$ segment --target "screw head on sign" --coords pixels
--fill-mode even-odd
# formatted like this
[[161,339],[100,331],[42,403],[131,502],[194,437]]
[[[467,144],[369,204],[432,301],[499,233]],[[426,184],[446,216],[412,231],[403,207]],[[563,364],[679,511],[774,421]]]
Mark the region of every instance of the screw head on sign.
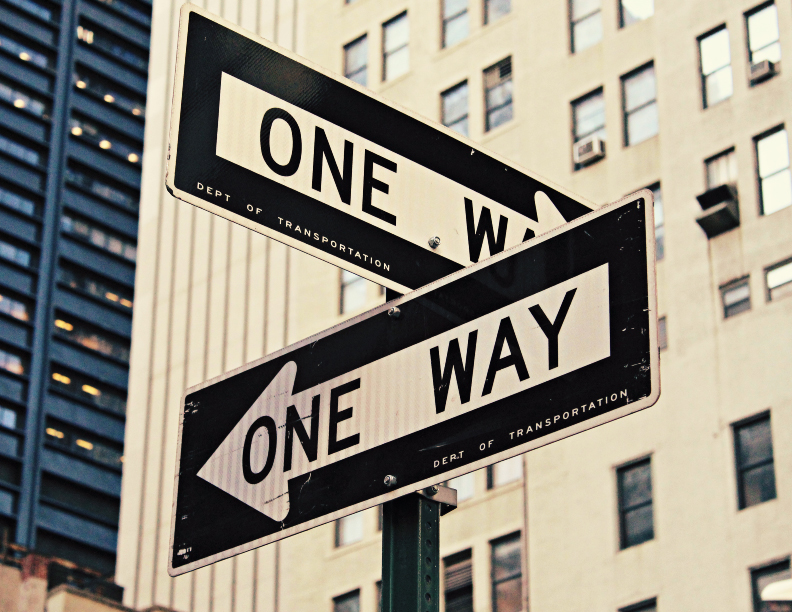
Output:
[[397,319],[401,316],[401,312],[399,308],[394,306],[395,307],[391,307],[388,311],[388,316],[393,317],[391,318]]
[[439,491],[439,486],[437,485],[433,485],[431,486],[426,488],[425,490],[425,494],[429,496],[432,496],[436,495]]
[[440,245],[441,241],[441,240],[439,236],[434,236],[429,239],[428,243],[430,247],[434,249],[438,247]]
[[396,485],[397,480],[395,476],[391,475],[386,475],[384,479],[384,485],[388,487],[392,487]]

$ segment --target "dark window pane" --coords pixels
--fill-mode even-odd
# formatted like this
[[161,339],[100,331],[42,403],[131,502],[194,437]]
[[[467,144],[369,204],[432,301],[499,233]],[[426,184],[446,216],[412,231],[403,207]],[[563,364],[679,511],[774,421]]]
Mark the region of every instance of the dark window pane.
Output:
[[515,538],[493,545],[493,580],[500,581],[520,575],[521,571],[520,537]]
[[790,561],[787,559],[759,569],[752,570],[751,575],[754,605],[754,612],[788,612],[788,608],[780,607],[776,604],[772,604],[768,602],[762,602],[761,595],[765,588],[774,583],[792,578],[792,574],[790,571]]
[[739,459],[741,467],[748,467],[755,464],[773,458],[770,421],[764,419],[762,420],[742,427],[738,429],[739,446]]
[[495,608],[494,612],[519,612],[522,608],[522,599],[521,578],[516,578],[500,583],[495,586]]
[[724,316],[727,318],[749,310],[751,309],[750,294],[750,288],[748,282],[748,278],[739,282],[726,287],[721,288],[722,298],[724,309]]
[[636,545],[653,538],[653,520],[651,470],[650,460],[646,459],[626,466],[617,470],[617,475],[621,544],[622,548]]
[[353,592],[336,598],[334,598],[334,612],[360,612],[360,595],[358,590]]
[[473,595],[471,550],[466,550],[444,559],[445,604],[446,612],[473,612]]
[[653,538],[653,513],[652,504],[625,512],[624,523],[625,547],[636,545]]
[[652,493],[651,486],[650,464],[648,462],[629,468],[622,470],[622,503],[625,509],[651,500]]
[[757,504],[776,498],[776,491],[774,473],[774,467],[772,462],[758,467],[747,470],[743,473],[744,507],[748,507]]

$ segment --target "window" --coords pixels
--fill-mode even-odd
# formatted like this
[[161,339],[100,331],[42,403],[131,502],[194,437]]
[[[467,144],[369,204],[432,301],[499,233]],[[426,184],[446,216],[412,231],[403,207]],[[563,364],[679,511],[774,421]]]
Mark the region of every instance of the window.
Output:
[[473,612],[473,589],[471,548],[444,558],[445,612]]
[[442,124],[465,136],[469,136],[468,125],[468,87],[467,80],[447,90],[441,94],[442,106]]
[[705,161],[707,189],[712,189],[721,185],[728,184],[736,184],[737,180],[737,161],[734,149],[732,148]]
[[8,429],[16,429],[17,427],[18,416],[16,411],[12,409],[2,406],[0,406],[0,427]]
[[487,467],[487,486],[489,490],[521,479],[523,474],[523,464],[521,455],[516,456]]
[[0,152],[4,153],[28,164],[34,166],[39,166],[43,163],[41,154],[37,151],[31,148],[6,137],[0,135]]
[[409,24],[407,11],[383,24],[383,81],[391,80],[409,71]]
[[781,59],[781,49],[779,39],[779,29],[777,9],[774,3],[770,3],[756,10],[746,14],[749,50],[749,59],[752,64],[766,60],[778,63]]
[[493,612],[518,612],[523,609],[522,594],[521,553],[521,545],[520,532],[492,542],[491,547],[491,574],[493,603],[492,608]]
[[570,0],[571,53],[578,53],[598,43],[602,38],[601,0]]
[[141,160],[142,152],[139,147],[130,146],[114,136],[86,121],[72,117],[70,120],[70,131],[72,135],[103,150],[134,164],[138,164]]
[[457,490],[457,501],[460,502],[470,499],[474,496],[475,490],[475,481],[474,474],[473,472],[451,479],[445,484],[449,487]]
[[25,62],[28,62],[44,69],[54,68],[53,62],[51,57],[35,50],[4,35],[0,35],[0,49],[1,49]]
[[367,281],[361,277],[345,270],[341,270],[340,305],[340,314],[345,314],[359,310],[364,307],[367,301]]
[[21,375],[25,374],[26,365],[22,357],[16,354],[0,349],[0,369],[4,370],[11,373]]
[[489,24],[510,13],[511,9],[511,0],[485,0],[484,5],[484,23]]
[[725,26],[704,36],[699,39],[700,63],[702,83],[703,103],[705,109],[732,96],[733,92],[733,80],[730,62],[730,43],[728,30]]
[[790,173],[790,161],[788,139],[786,131],[783,127],[756,139],[756,147],[760,187],[761,209],[762,214],[767,215],[792,205],[792,173]]
[[333,598],[333,612],[360,612],[360,590],[356,590],[349,593]]
[[653,598],[648,600],[619,609],[619,612],[656,612],[657,609],[656,600],[657,599]]
[[[585,139],[596,137],[606,141],[605,114],[604,97],[602,88],[588,94],[577,100],[572,102],[573,130],[573,143],[577,143]],[[575,170],[582,168],[581,164],[575,164]]]
[[32,261],[32,255],[30,251],[11,244],[3,240],[0,240],[0,258],[4,259],[25,267],[30,266]]
[[442,0],[442,47],[449,47],[459,42],[467,37],[469,33],[468,0]]
[[138,207],[138,199],[118,188],[111,186],[104,182],[91,177],[87,174],[74,168],[67,168],[65,171],[65,179],[69,183],[115,204],[123,206],[131,210],[137,211]]
[[363,86],[367,86],[368,41],[367,40],[367,35],[364,35],[344,46],[344,76],[353,81]]
[[658,117],[656,97],[656,88],[654,66],[651,64],[625,76],[622,80],[623,90],[625,145],[630,147],[658,134]]
[[129,342],[111,336],[103,331],[99,331],[87,324],[83,323],[64,314],[56,316],[54,323],[56,335],[68,339],[89,349],[125,362],[129,363]]
[[77,31],[77,38],[84,43],[93,47],[121,61],[131,67],[144,72],[148,70],[148,62],[147,53],[139,49],[135,49],[130,45],[121,43],[116,37],[109,35],[92,25],[83,24],[78,26]]
[[654,15],[654,0],[620,0],[619,6],[620,12],[620,27],[625,27],[637,22],[647,19]]
[[667,320],[665,316],[658,318],[658,345],[660,350],[666,350],[668,347],[667,324]]
[[735,450],[739,510],[776,498],[776,491],[774,469],[770,414],[767,412],[751,419],[733,425]]
[[336,547],[341,547],[361,541],[363,537],[363,514],[360,512],[338,519],[335,524],[335,543]]
[[32,313],[32,309],[28,301],[23,301],[11,297],[7,295],[0,294],[0,313],[2,313],[22,321],[29,321]]
[[656,258],[658,261],[664,259],[664,238],[665,234],[664,221],[664,212],[662,194],[661,188],[659,183],[649,187],[652,192],[654,200],[654,217],[656,248]]
[[513,119],[512,90],[512,65],[510,56],[484,71],[485,96],[486,108],[486,131],[489,131]]
[[74,85],[78,89],[117,108],[136,116],[142,117],[145,113],[145,107],[143,103],[126,94],[119,93],[118,87],[99,77],[89,76],[85,71],[79,71],[74,74]]
[[723,286],[720,288],[724,313],[724,318],[728,318],[751,309],[749,279],[750,278],[746,277]]
[[121,447],[111,442],[98,441],[94,435],[81,432],[69,426],[47,419],[45,434],[45,442],[58,447],[63,448],[71,452],[94,460],[108,466],[120,468],[123,462],[123,455]]
[[68,214],[62,214],[61,230],[65,233],[81,238],[102,249],[122,257],[127,260],[134,262],[136,258],[136,248],[134,244],[127,239],[112,235],[101,229],[91,222],[73,217]]
[[53,364],[51,377],[53,389],[70,395],[79,399],[123,415],[126,410],[126,401],[125,394],[109,388],[107,386],[75,373],[58,365]]
[[763,590],[771,584],[792,578],[792,574],[790,571],[790,558],[785,559],[759,568],[751,569],[751,578],[754,612],[782,612],[784,608],[773,607],[769,604],[762,601],[761,596]]
[[30,0],[8,0],[9,3],[45,21],[51,21],[53,17],[52,11]]
[[50,106],[48,103],[30,96],[19,90],[14,86],[0,81],[0,99],[29,114],[45,119],[49,119]]
[[787,261],[773,266],[766,271],[767,298],[769,302],[792,294],[792,260]]
[[98,0],[103,4],[109,6],[116,11],[123,14],[134,18],[139,21],[150,23],[151,17],[151,9],[149,8],[147,12],[139,10],[128,4],[117,0]]
[[37,214],[37,207],[34,201],[19,195],[0,186],[0,204],[21,213],[29,216],[33,216]]
[[640,544],[654,538],[653,523],[651,468],[650,457],[627,465],[617,469],[618,498],[621,548],[623,549]]
[[107,281],[101,280],[92,274],[76,268],[60,268],[58,281],[73,289],[116,304],[128,309],[133,308],[133,298],[131,290]]

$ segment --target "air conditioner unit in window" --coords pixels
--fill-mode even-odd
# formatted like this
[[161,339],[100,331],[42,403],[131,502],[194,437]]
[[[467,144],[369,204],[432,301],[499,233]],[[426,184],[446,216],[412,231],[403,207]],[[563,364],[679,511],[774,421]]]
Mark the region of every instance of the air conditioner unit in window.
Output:
[[605,142],[598,136],[591,136],[573,144],[573,159],[576,164],[581,165],[587,165],[605,157]]
[[778,65],[770,60],[764,60],[758,62],[752,63],[750,69],[750,83],[752,86],[770,78],[778,73]]
[[736,187],[732,184],[723,184],[710,189],[696,197],[704,213],[695,219],[709,239],[735,228],[739,226],[739,212],[737,192]]

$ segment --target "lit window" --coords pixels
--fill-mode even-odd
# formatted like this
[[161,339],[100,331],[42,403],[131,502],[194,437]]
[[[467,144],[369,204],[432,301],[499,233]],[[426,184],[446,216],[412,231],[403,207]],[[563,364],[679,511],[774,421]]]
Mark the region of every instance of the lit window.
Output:
[[705,161],[706,173],[707,189],[712,189],[721,185],[728,184],[736,184],[737,180],[737,161],[734,149],[732,148]]
[[26,62],[29,62],[42,68],[52,68],[50,58],[46,55],[21,44],[10,38],[0,35],[0,48]]
[[602,38],[602,31],[601,0],[571,0],[570,7],[571,47],[572,53],[578,53],[598,43]]
[[707,108],[732,96],[733,92],[733,82],[730,53],[730,43],[728,29],[724,27],[699,39],[701,76],[702,80],[703,106]]
[[442,47],[449,47],[459,42],[467,37],[469,33],[468,0],[442,0]]
[[653,194],[654,202],[654,217],[656,248],[656,259],[660,260],[664,259],[664,239],[665,235],[664,220],[664,211],[661,187],[659,183],[649,187]]
[[622,78],[623,92],[625,142],[627,146],[634,145],[658,134],[658,117],[656,97],[656,87],[654,65],[649,65]]
[[775,63],[781,61],[781,49],[779,39],[779,29],[777,9],[775,4],[771,3],[746,15],[748,35],[750,62],[757,63],[764,60],[768,60]]
[[665,316],[658,319],[658,342],[659,350],[666,350],[668,347],[667,320]]
[[737,477],[738,505],[741,510],[776,498],[776,491],[770,413],[765,413],[748,421],[733,425]]
[[80,40],[89,44],[93,44],[94,40],[94,32],[82,26],[78,26],[77,31],[77,38]]
[[130,113],[135,116],[143,116],[145,111],[145,107],[143,103],[135,99],[129,95],[120,93],[117,86],[99,77],[89,76],[85,73],[74,73],[74,82],[76,87],[96,97],[101,99],[117,108]]
[[344,75],[349,79],[363,86],[367,86],[367,74],[368,52],[367,35],[362,36],[344,47]]
[[733,282],[721,287],[721,294],[724,311],[724,317],[728,318],[751,309],[749,278],[746,278]]
[[30,252],[26,250],[1,240],[0,241],[0,258],[7,260],[22,266],[27,267],[31,265],[32,256]]
[[404,12],[383,25],[383,81],[391,80],[409,71],[409,27],[408,14]]
[[65,435],[62,431],[56,429],[51,427],[47,427],[49,428],[46,428],[46,434],[52,437],[61,440],[59,439],[64,439]]
[[466,550],[444,558],[445,611],[450,612],[473,612],[473,593],[472,560],[471,549]]
[[345,314],[359,310],[365,306],[367,301],[367,281],[361,277],[345,270],[341,270],[341,277],[340,300],[340,313]]
[[772,267],[766,271],[767,299],[773,301],[792,294],[792,261],[788,261]]
[[485,129],[489,131],[513,119],[513,95],[512,67],[511,56],[488,68],[484,72],[486,116]]
[[333,612],[360,612],[360,590],[356,590],[349,593],[333,598]]
[[447,482],[447,486],[456,490],[457,492],[457,501],[460,502],[470,499],[474,496],[475,490],[475,482],[474,473],[469,473],[452,479]]
[[123,461],[122,453],[119,447],[111,442],[102,442],[90,435],[84,434],[69,426],[53,423],[49,423],[45,431],[48,437],[47,442],[55,446],[111,467],[120,468]]
[[485,0],[484,7],[484,23],[488,24],[493,22],[510,13],[511,11],[511,0]]
[[751,570],[751,578],[753,602],[753,608],[754,612],[786,612],[789,608],[782,607],[784,604],[765,602],[762,599],[762,593],[769,585],[792,578],[792,573],[790,570],[790,558],[769,564],[762,567]]
[[521,554],[520,546],[521,542],[520,532],[492,542],[491,549],[492,612],[518,612],[523,609],[522,592]]
[[124,289],[119,285],[110,284],[106,281],[102,280],[90,273],[77,269],[67,269],[61,268],[59,271],[59,282],[63,283],[73,289],[90,295],[122,306],[129,309],[133,308],[132,294],[130,290]]
[[59,384],[53,384],[52,388],[96,406],[110,410],[119,414],[125,414],[126,404],[125,394],[94,381],[88,379],[81,375],[69,372],[68,374],[57,370],[52,372],[52,380]]
[[81,41],[112,56],[128,65],[141,71],[146,71],[148,66],[147,53],[143,50],[121,42],[117,37],[106,34],[97,28],[79,25],[77,29],[77,38]]
[[653,523],[653,509],[650,458],[629,464],[617,469],[618,498],[620,529],[620,541],[622,549],[637,545],[654,538]]
[[647,19],[654,15],[654,0],[620,0],[620,27],[625,27],[637,22]]
[[487,467],[487,484],[489,490],[521,479],[523,474],[523,463],[521,454]]
[[0,98],[17,108],[35,116],[45,118],[49,118],[49,104],[28,95],[0,81]]
[[64,214],[61,219],[61,228],[63,232],[80,238],[89,242],[95,246],[133,262],[136,260],[136,246],[126,239],[111,235],[104,230],[99,228],[88,221],[83,220]]
[[114,338],[105,332],[96,330],[90,326],[77,321],[69,322],[62,319],[55,319],[55,331],[58,336],[66,338],[96,352],[127,362],[129,361],[129,341]]
[[336,547],[341,547],[361,541],[363,537],[363,514],[360,512],[338,519],[335,524],[336,528],[336,538],[335,536]]
[[447,90],[441,94],[442,108],[442,124],[465,136],[469,136],[468,127],[468,87],[467,80]]
[[782,128],[760,137],[756,141],[756,147],[760,185],[761,203],[761,211],[765,216],[792,205],[792,174],[790,170],[790,160],[788,139],[786,130]]
[[22,321],[30,321],[30,309],[28,305],[23,302],[5,295],[0,294],[0,312]]

